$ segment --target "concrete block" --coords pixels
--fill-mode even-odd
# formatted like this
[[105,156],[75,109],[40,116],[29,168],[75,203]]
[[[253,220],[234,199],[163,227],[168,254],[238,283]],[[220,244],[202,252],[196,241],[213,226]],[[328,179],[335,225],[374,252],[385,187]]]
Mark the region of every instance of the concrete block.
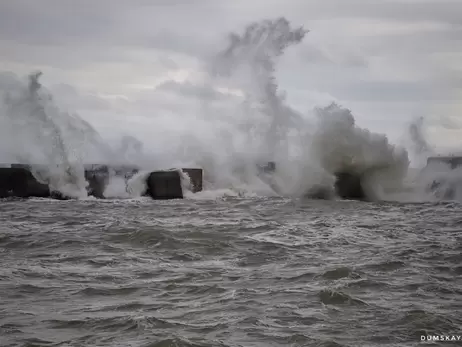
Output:
[[263,164],[257,164],[257,167],[258,173],[264,173],[268,174],[270,173],[274,173],[276,169],[276,163],[271,161]]
[[[12,164],[0,169],[0,197],[16,196],[21,197],[37,196],[42,197],[50,197],[58,199],[67,199],[60,192],[50,192],[48,185],[38,182],[31,173],[32,167],[36,170],[46,170],[46,166],[40,165],[16,164]],[[89,195],[99,198],[104,199],[104,192],[108,184],[111,177],[115,176],[124,178],[126,182],[137,173],[139,172],[139,168],[131,166],[113,166],[97,164],[88,164],[84,166],[85,172],[85,178],[89,183],[87,189]],[[147,179],[147,190],[146,195],[150,196],[154,199],[174,199],[183,198],[181,175],[176,169],[169,171],[155,171],[150,174]],[[203,188],[203,170],[196,168],[185,168],[181,170],[190,176],[193,192],[200,192]]]
[[108,184],[111,177],[123,177],[126,183],[127,183],[129,179],[135,175],[140,170],[136,167],[119,165],[121,166],[113,166],[98,164],[86,164],[85,167],[85,177],[89,184],[87,190],[88,190],[88,194],[98,198],[104,198],[104,192]]
[[182,168],[182,171],[187,174],[190,178],[192,186],[192,192],[194,193],[199,192],[203,190],[203,170],[199,168]]
[[361,176],[357,174],[349,172],[341,172],[335,174],[336,178],[335,187],[336,192],[339,197],[344,199],[359,200],[366,200],[366,195],[363,188],[361,181]]
[[27,198],[30,197],[50,197],[50,191],[48,186],[37,181],[29,170],[23,167],[16,167],[4,168],[0,168],[0,198],[15,197]]
[[85,178],[88,183],[87,190],[88,195],[93,196],[97,198],[104,199],[104,192],[109,181],[109,167],[105,165],[85,165]]
[[[105,165],[95,164],[88,164],[84,166],[84,172],[85,178],[88,183],[87,190],[88,195],[93,196],[97,198],[104,198],[104,191],[108,183],[109,177],[109,167]],[[35,169],[38,173],[42,172],[41,176],[47,177],[47,168],[45,165],[41,165],[15,164],[11,164],[11,168],[23,168],[29,170]],[[51,197],[56,199],[60,199],[64,200],[68,198],[63,195],[59,192],[51,192]]]
[[181,176],[179,172],[175,170],[169,171],[155,171],[150,174],[147,179],[147,195],[151,196],[155,200],[178,199],[183,199],[183,194],[182,187]]

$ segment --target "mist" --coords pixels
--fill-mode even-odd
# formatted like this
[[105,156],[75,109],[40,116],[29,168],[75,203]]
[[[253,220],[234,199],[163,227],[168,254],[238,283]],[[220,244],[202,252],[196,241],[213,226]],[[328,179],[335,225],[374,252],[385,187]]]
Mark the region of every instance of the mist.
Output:
[[[282,17],[248,24],[241,32],[232,32],[224,39],[222,47],[209,59],[204,60],[198,73],[203,77],[200,83],[163,83],[163,88],[182,88],[183,92],[194,91],[199,102],[192,107],[185,105],[179,114],[162,114],[164,108],[137,108],[154,116],[142,126],[142,132],[123,128],[130,120],[117,129],[117,114],[106,116],[107,126],[100,121],[92,121],[91,115],[82,115],[61,108],[50,91],[40,82],[41,72],[35,72],[22,78],[6,72],[0,75],[0,162],[5,163],[40,164],[47,168],[46,180],[38,171],[35,175],[48,183],[54,189],[77,198],[86,198],[84,170],[85,164],[133,165],[141,168],[141,172],[131,184],[134,188],[129,191],[121,188],[115,177],[107,189],[107,196],[123,198],[138,196],[144,191],[139,179],[150,170],[189,167],[200,167],[204,169],[204,192],[187,195],[197,197],[275,195],[295,198],[321,196],[334,199],[335,174],[348,171],[362,176],[369,197],[376,200],[399,199],[412,195],[424,199],[435,198],[426,191],[430,179],[409,181],[409,150],[390,143],[385,134],[374,133],[357,125],[353,111],[333,101],[330,105],[303,112],[291,107],[276,77],[278,61],[289,50],[294,49],[303,42],[310,31],[300,26],[292,26],[288,20]],[[420,119],[409,126],[408,139],[411,144],[410,153],[423,162],[433,153],[423,131],[423,120]],[[257,169],[257,164],[276,162],[278,170],[271,176],[262,175]],[[108,134],[108,129],[113,129],[114,134]]]

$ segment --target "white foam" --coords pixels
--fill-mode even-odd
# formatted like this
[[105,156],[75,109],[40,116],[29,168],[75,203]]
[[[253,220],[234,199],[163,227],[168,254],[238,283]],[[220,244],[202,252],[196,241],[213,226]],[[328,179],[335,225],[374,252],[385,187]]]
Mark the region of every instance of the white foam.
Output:
[[[158,115],[146,128],[148,141],[129,135],[120,138],[120,143],[109,143],[91,126],[81,118],[58,110],[48,93],[38,83],[37,76],[32,78],[27,86],[8,77],[8,83],[0,83],[1,87],[7,89],[9,96],[3,98],[0,110],[0,162],[44,163],[49,169],[48,179],[53,188],[78,198],[86,196],[83,163],[132,164],[144,169],[126,182],[120,177],[111,177],[104,194],[108,198],[126,199],[144,196],[146,189],[146,177],[152,169],[199,167],[204,170],[204,191],[192,194],[191,179],[182,171],[182,185],[185,197],[193,199],[214,199],[228,197],[276,196],[299,197],[321,190],[333,197],[336,172],[348,171],[363,175],[367,192],[371,197],[381,200],[419,201],[441,199],[440,195],[428,191],[428,186],[436,179],[441,179],[445,185],[459,185],[460,171],[432,168],[421,174],[411,173],[409,155],[406,150],[390,143],[385,135],[373,133],[357,125],[351,111],[335,103],[303,115],[288,104],[275,76],[278,58],[289,48],[301,43],[308,31],[300,27],[294,29],[285,18],[251,23],[242,33],[232,33],[226,46],[211,62],[205,62],[203,74],[209,77],[203,82],[205,86],[217,91],[234,91],[227,94],[227,101],[218,108],[204,98],[199,111],[187,110],[191,116]],[[424,123],[421,119],[411,124],[409,137],[413,145],[411,153],[423,163],[433,151],[422,131]],[[270,176],[257,171],[256,164],[276,161],[276,171]],[[166,126],[165,119],[174,119]]]

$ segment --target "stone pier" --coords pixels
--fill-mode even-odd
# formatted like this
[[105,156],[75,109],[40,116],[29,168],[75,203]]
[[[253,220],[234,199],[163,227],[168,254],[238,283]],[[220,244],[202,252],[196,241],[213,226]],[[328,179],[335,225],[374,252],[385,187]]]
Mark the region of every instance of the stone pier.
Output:
[[[32,173],[33,169],[45,173],[47,168],[39,165],[15,164],[5,164],[0,166],[0,198],[15,197],[27,198],[30,197],[46,197],[50,198],[67,199],[58,192],[51,192],[48,185],[40,182],[36,179]],[[89,164],[84,166],[85,170],[85,178],[89,184],[87,187],[88,194],[97,198],[104,199],[104,192],[108,184],[111,177],[123,177],[127,185],[128,180],[139,172],[139,168],[130,166],[115,166],[95,164]],[[154,199],[179,199],[183,198],[182,182],[180,172],[176,170],[168,170],[164,171],[153,171],[147,178],[147,190],[145,195],[152,197]],[[203,173],[202,169],[196,168],[185,168],[181,170],[190,177],[193,193],[203,190]]]
[[2,167],[0,170],[0,198],[17,197],[23,198],[36,197],[50,197],[51,195],[48,185],[39,183],[28,169],[21,167],[9,167],[11,168]]

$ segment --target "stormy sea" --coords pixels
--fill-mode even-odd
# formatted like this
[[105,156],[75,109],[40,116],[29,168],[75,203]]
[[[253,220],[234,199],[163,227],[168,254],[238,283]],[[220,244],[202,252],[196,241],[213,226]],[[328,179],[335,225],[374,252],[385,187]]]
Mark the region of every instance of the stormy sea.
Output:
[[[5,198],[0,200],[0,347],[25,346],[217,347],[316,346],[321,347],[462,345],[462,259],[461,172],[443,163],[425,166],[427,158],[436,155],[424,136],[422,118],[411,123],[408,130],[409,149],[390,143],[385,135],[374,133],[357,125],[352,111],[335,103],[314,109],[308,116],[289,106],[275,76],[277,60],[290,47],[299,44],[309,32],[281,18],[251,24],[239,33],[231,33],[223,49],[204,65],[208,85],[230,91],[221,105],[203,103],[202,116],[181,128],[168,131],[158,126],[155,138],[159,145],[152,147],[132,133],[110,141],[88,119],[63,108],[34,71],[23,80],[7,73],[1,74],[0,133],[0,158],[2,163],[42,164],[47,172],[32,172],[36,179],[67,196],[69,200]],[[144,196],[146,175],[153,170],[189,167],[204,169],[203,191],[193,192],[187,175],[182,176],[184,199],[160,201]],[[89,163],[138,165],[142,170],[127,182],[123,178],[112,176],[104,192],[105,200],[89,196],[83,166]],[[335,183],[338,172],[359,176],[367,198],[358,201],[337,196]],[[268,162],[277,163],[274,172],[262,173],[255,167]]]

